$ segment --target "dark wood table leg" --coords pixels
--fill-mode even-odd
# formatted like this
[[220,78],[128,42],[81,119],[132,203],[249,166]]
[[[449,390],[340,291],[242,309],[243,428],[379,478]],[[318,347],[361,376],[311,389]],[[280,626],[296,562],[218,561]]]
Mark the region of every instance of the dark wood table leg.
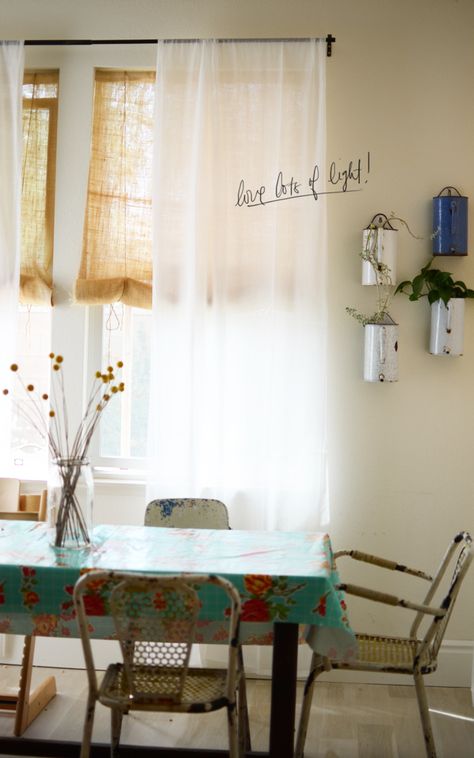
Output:
[[274,636],[272,670],[270,733],[270,758],[292,758],[294,751],[294,740],[298,641],[298,624],[274,623]]

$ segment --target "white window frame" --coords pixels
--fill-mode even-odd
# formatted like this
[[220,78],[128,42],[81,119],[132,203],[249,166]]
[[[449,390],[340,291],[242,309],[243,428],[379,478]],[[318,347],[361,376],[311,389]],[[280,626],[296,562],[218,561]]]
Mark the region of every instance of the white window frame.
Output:
[[[100,441],[101,429],[99,424],[98,428],[92,439],[89,450],[91,463],[96,471],[101,474],[112,478],[128,476],[141,479],[147,470],[148,462],[147,458],[108,456],[100,455]],[[88,339],[87,362],[89,368],[89,376],[92,377],[96,370],[103,367],[102,351],[103,317],[103,306],[87,306],[88,316]],[[126,388],[122,398],[127,401],[127,383],[129,387],[131,382],[127,381],[127,372],[132,368],[125,363],[122,378]],[[124,428],[121,433],[124,434]]]

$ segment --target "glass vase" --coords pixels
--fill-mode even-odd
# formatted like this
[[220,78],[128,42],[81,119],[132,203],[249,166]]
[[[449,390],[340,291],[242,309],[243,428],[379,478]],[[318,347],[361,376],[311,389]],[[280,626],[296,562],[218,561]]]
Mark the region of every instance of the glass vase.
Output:
[[48,494],[47,498],[48,522],[51,529],[51,545],[60,548],[81,548],[88,547],[91,542],[93,499],[94,485],[89,459],[58,458],[51,463],[48,482]]

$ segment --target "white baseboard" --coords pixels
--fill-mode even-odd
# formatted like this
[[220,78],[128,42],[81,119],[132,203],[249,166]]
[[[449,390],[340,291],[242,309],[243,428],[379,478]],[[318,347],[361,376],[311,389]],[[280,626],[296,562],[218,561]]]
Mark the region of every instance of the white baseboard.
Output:
[[[426,685],[472,688],[474,684],[473,678],[474,641],[445,640],[440,651],[437,671],[425,678]],[[76,639],[37,638],[34,661],[35,665],[59,668],[84,668],[83,659],[80,641]],[[363,672],[333,671],[324,674],[324,681],[368,683],[412,684],[411,677],[383,674],[376,675]],[[265,678],[271,675],[271,648],[252,646],[247,646],[244,651],[247,675]],[[5,634],[3,653],[0,657],[0,663],[11,664],[19,664],[21,660],[23,637]],[[94,642],[96,663],[99,668],[105,667],[117,652],[113,650],[114,642],[98,640]],[[307,645],[301,645],[298,654],[298,677],[304,680],[309,670],[311,651]],[[219,659],[218,646],[206,646],[210,665],[213,658]]]

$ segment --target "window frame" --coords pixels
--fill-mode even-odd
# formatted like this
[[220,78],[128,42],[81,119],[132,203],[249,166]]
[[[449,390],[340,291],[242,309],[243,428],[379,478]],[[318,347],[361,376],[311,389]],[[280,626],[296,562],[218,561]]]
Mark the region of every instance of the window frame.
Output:
[[[148,468],[148,457],[107,456],[101,455],[101,424],[99,424],[95,433],[92,438],[89,450],[89,456],[93,469],[102,476],[106,475],[109,478],[114,478],[128,476],[135,478],[143,478]],[[86,306],[88,323],[87,358],[87,364],[89,368],[89,376],[92,377],[98,367],[103,367],[103,343],[102,339],[103,331],[104,306]],[[121,397],[126,401],[130,398],[127,385],[127,378],[126,374],[122,377],[125,382],[125,391]]]

